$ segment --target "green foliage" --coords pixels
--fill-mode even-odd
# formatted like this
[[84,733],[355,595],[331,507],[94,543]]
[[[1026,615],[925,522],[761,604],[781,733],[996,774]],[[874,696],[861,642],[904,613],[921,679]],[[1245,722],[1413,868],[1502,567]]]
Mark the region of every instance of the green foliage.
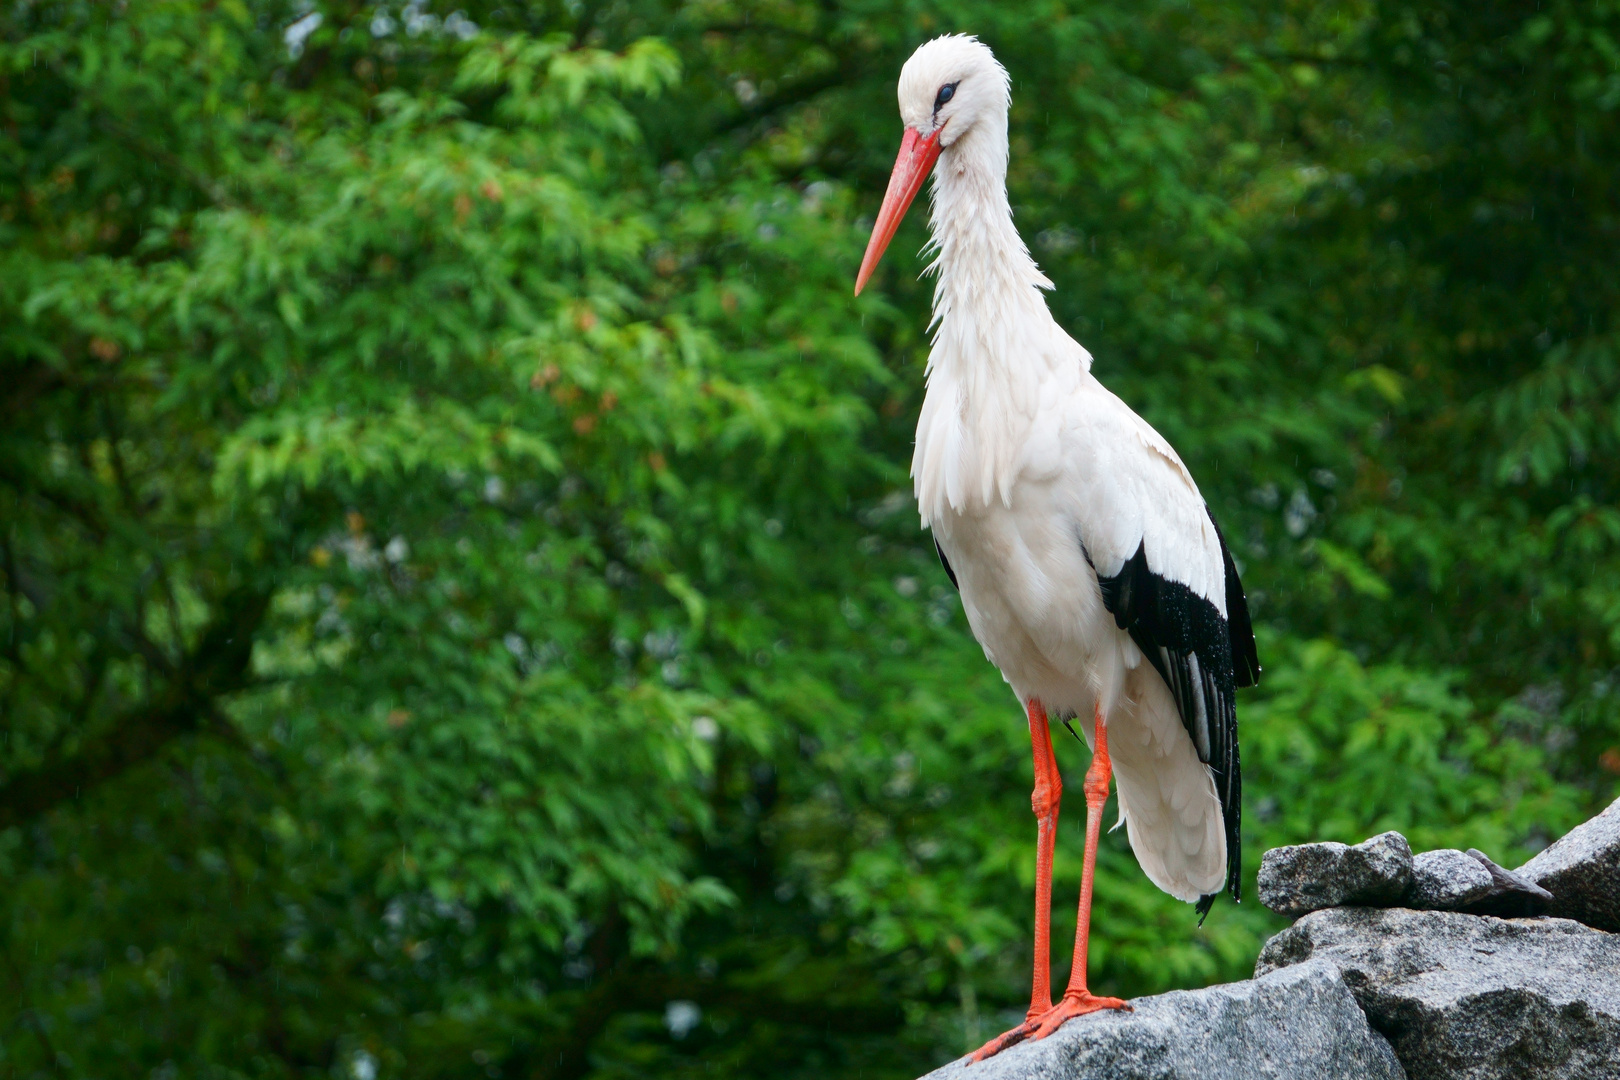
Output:
[[[897,137],[892,80],[914,44],[945,29],[979,32],[1014,73],[1012,193],[1020,227],[1056,283],[1056,313],[1097,356],[1097,372],[1181,448],[1234,544],[1262,630],[1263,686],[1242,698],[1247,875],[1269,845],[1399,828],[1421,846],[1478,846],[1511,863],[1615,796],[1620,765],[1620,482],[1611,177],[1620,149],[1616,14],[1603,5],[1221,4],[475,4],[462,9],[31,0],[0,13],[0,852],[5,1075],[392,1076],[913,1076],[1022,1015],[1032,881],[1027,738],[1016,706],[972,639],[911,505],[905,467],[920,394],[928,298],[916,215],[861,301],[849,290]],[[1100,855],[1092,965],[1097,987],[1127,995],[1243,977],[1276,921],[1254,904],[1218,906],[1206,925],[1147,883],[1118,833]],[[1072,798],[1057,854],[1056,940],[1072,932],[1084,810]],[[1086,754],[1065,738],[1057,753],[1076,791]]]

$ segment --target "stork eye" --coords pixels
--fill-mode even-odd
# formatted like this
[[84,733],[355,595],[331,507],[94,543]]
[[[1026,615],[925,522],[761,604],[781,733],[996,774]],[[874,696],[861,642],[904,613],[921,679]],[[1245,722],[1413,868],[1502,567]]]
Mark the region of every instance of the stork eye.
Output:
[[936,112],[953,98],[954,94],[959,82],[953,82],[942,87],[939,89],[934,105],[934,111]]

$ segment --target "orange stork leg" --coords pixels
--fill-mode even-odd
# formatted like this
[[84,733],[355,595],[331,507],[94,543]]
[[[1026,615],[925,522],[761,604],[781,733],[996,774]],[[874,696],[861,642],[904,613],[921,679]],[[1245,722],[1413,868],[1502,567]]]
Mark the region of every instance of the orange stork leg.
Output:
[[991,1056],[1031,1035],[1040,1019],[1052,1010],[1050,987],[1050,919],[1052,866],[1056,829],[1062,794],[1062,782],[1053,751],[1048,717],[1041,703],[1032,698],[1027,705],[1034,766],[1034,784],[1031,801],[1038,828],[1035,891],[1035,940],[1031,1003],[1023,1023],[984,1044],[971,1058],[976,1062]]
[[1087,805],[1087,831],[1074,951],[1068,986],[1062,999],[1040,1018],[1030,1037],[1038,1039],[1048,1036],[1070,1018],[1105,1009],[1132,1010],[1122,999],[1092,995],[1087,988],[1087,973],[1090,919],[1096,854],[1099,842],[1102,812],[1108,795],[1112,772],[1108,750],[1106,724],[1099,704],[1095,717],[1095,748],[1084,786]]
[[1031,1005],[1023,1023],[984,1044],[970,1059],[976,1063],[1028,1038],[1043,1038],[1071,1017],[1107,1008],[1130,1009],[1123,1000],[1092,996],[1087,989],[1086,970],[1095,857],[1100,837],[1101,816],[1111,780],[1111,764],[1107,749],[1105,723],[1099,706],[1096,715],[1096,749],[1084,783],[1088,807],[1087,835],[1075,949],[1068,988],[1062,1000],[1054,1008],[1050,996],[1050,904],[1052,861],[1062,784],[1052,747],[1048,718],[1040,701],[1030,700],[1028,710],[1034,760],[1035,783],[1031,801],[1038,825],[1036,877],[1035,950]]

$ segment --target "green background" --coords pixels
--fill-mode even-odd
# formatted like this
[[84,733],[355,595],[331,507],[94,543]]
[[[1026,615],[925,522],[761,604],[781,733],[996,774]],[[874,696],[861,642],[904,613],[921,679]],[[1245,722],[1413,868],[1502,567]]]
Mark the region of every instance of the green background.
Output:
[[[0,1077],[914,1077],[1019,1018],[1027,998],[1033,860],[1027,737],[1018,706],[980,652],[917,519],[906,472],[927,347],[922,215],[911,215],[865,296],[850,289],[900,134],[893,80],[916,44],[948,29],[979,33],[1013,74],[1011,199],[1065,324],[1095,355],[1098,375],[1179,447],[1233,544],[1259,628],[1263,685],[1241,696],[1246,884],[1267,846],[1401,829],[1417,847],[1476,846],[1511,866],[1620,793],[1620,187],[1620,4],[1601,2],[1096,0],[1090,3],[472,1],[464,8],[182,0],[6,0],[0,32]],[[1277,921],[1255,903],[1219,903],[1205,926],[1146,882],[1117,833],[1099,860],[1092,987],[1130,996],[1244,977]],[[1071,797],[1056,858],[1055,975],[1065,978],[1084,811]],[[1075,793],[1087,754],[1064,735],[1057,751]]]

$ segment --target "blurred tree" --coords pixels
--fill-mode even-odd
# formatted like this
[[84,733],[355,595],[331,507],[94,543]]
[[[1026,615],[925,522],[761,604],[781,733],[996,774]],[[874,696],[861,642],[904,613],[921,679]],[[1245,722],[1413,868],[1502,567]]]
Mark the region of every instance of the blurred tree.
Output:
[[[1003,1025],[1027,978],[1027,754],[1016,708],[972,641],[915,517],[904,472],[927,348],[918,220],[858,305],[848,291],[897,136],[892,80],[914,44],[945,29],[979,32],[1015,75],[1013,193],[1021,227],[1057,284],[1057,314],[1098,356],[1098,373],[1179,445],[1234,539],[1264,632],[1265,685],[1242,704],[1252,862],[1272,844],[1401,828],[1421,845],[1475,844],[1509,861],[1615,795],[1620,763],[1616,365],[1610,276],[1619,88],[1613,11],[1580,5],[1224,4],[623,3],[322,6],[148,0],[123,7],[33,0],[0,13],[0,845],[4,1023],[0,1064],[11,1075],[290,1076],[913,1075]],[[1205,928],[1146,882],[1118,836],[1102,854],[1094,978],[1129,994],[1242,977],[1275,921],[1252,905],[1219,907]],[[1061,837],[1057,877],[1078,885],[1078,819]]]

